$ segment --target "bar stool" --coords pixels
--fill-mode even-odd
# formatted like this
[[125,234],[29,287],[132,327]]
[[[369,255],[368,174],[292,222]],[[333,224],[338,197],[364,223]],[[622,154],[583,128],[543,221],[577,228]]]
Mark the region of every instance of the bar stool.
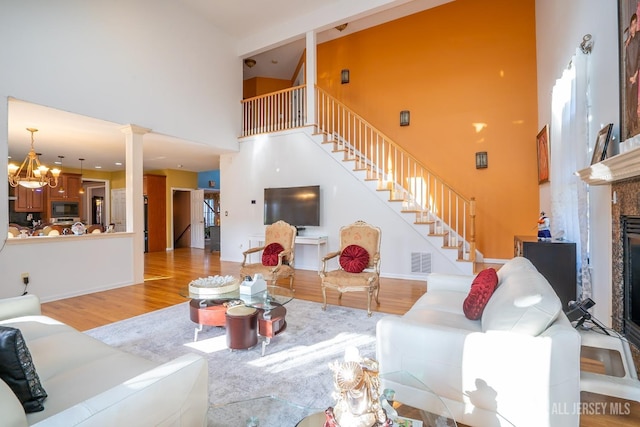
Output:
[[257,327],[258,310],[254,308],[241,305],[228,308],[225,317],[226,335],[227,347],[232,350],[244,349],[248,349],[256,345],[258,340]]

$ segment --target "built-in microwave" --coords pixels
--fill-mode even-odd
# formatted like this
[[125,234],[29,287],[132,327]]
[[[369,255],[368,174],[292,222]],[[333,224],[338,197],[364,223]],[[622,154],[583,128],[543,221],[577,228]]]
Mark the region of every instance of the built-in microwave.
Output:
[[59,201],[52,201],[51,204],[51,218],[68,217],[79,217],[79,202]]

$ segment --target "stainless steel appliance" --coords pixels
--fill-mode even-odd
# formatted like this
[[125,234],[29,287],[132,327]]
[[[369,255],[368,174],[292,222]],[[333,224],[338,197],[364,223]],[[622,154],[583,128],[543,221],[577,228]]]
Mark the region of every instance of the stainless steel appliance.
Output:
[[51,218],[59,218],[66,217],[64,218],[75,217],[79,217],[79,202],[61,201],[52,201],[51,204]]

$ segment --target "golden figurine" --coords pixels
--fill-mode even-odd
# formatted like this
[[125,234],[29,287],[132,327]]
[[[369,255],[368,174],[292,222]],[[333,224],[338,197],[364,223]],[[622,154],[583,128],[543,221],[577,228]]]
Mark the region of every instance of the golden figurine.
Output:
[[333,373],[335,390],[333,396],[336,402],[335,406],[326,410],[327,418],[324,427],[359,427],[392,426],[392,421],[387,416],[380,403],[380,383],[378,375],[378,364],[375,360],[361,357],[357,348],[347,348],[345,352],[344,362],[335,361],[329,365]]

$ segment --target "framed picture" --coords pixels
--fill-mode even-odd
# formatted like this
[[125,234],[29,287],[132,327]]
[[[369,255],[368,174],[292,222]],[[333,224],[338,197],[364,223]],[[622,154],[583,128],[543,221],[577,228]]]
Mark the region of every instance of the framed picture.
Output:
[[618,0],[619,38],[620,100],[620,141],[623,142],[640,133],[639,106],[639,83],[640,77],[638,71],[640,67],[640,33],[639,28],[640,4],[639,0]]
[[597,163],[605,159],[607,154],[607,149],[611,135],[613,124],[611,123],[601,129],[598,133],[592,157],[591,164]]
[[539,184],[541,184],[549,181],[549,126],[546,124],[538,134],[536,139],[537,143],[538,172],[538,180]]

